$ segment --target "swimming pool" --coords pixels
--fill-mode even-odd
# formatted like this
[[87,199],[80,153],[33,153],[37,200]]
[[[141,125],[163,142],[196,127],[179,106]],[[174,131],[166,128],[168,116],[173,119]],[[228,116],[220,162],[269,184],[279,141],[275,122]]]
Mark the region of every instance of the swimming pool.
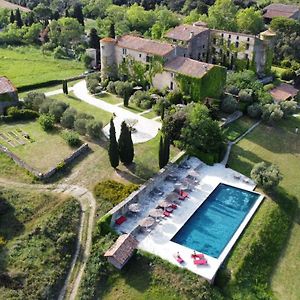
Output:
[[216,258],[218,258],[256,201],[260,198],[260,194],[245,190],[221,183],[216,188],[176,234],[171,241],[180,244],[189,248]]

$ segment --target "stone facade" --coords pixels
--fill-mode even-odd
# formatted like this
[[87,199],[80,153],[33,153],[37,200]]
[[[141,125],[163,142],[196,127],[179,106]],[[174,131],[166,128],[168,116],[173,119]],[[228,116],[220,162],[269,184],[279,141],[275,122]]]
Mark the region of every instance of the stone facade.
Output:
[[5,110],[9,107],[18,105],[19,102],[17,90],[11,82],[5,77],[0,77],[0,115],[4,114]]

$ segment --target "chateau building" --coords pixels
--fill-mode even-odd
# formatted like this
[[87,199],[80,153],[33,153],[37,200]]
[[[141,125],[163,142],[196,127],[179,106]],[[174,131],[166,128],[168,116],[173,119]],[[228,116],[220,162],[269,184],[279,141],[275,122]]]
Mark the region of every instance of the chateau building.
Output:
[[17,90],[10,80],[5,77],[0,77],[0,115],[3,114],[5,109],[11,106],[16,106],[18,103],[19,102]]

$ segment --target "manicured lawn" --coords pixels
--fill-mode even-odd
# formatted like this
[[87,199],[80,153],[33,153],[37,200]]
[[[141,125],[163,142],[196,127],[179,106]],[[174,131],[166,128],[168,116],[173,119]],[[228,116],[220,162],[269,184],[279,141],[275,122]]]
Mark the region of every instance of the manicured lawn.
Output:
[[[6,140],[1,139],[1,143],[22,159],[28,164],[38,170],[43,172],[55,166],[66,157],[71,154],[74,150],[67,145],[60,135],[58,129],[50,133],[46,133],[36,121],[17,123],[7,124],[2,124],[0,127],[0,132],[11,139],[15,146],[11,145]],[[18,135],[20,141],[24,142],[24,144],[18,144],[11,134],[12,132]],[[22,133],[26,133],[29,135],[31,141],[22,138]],[[21,130],[20,134],[17,132]]]
[[129,103],[128,107],[124,107],[122,104],[122,108],[126,109],[134,113],[140,113],[146,110],[144,109],[143,109],[139,107],[138,107],[134,104],[133,103]]
[[107,93],[101,93],[101,94],[96,96],[96,98],[97,98],[111,104],[118,104],[123,102],[123,99],[113,94]]
[[1,188],[0,193],[1,203],[0,236],[4,239],[5,243],[0,248],[0,266],[2,277],[5,281],[11,284],[0,284],[0,291],[1,299],[43,299],[46,293],[48,299],[57,299],[65,277],[70,265],[75,249],[75,245],[80,218],[80,204],[75,200],[61,196],[23,189],[15,190],[5,188]]
[[250,119],[249,117],[245,116],[244,116],[239,119],[225,127],[223,131],[225,138],[229,141],[233,141],[235,140],[250,128],[257,120]]
[[52,54],[44,55],[39,48],[27,47],[22,47],[0,48],[0,74],[8,77],[16,87],[18,87],[45,82],[51,80],[63,79],[75,76],[81,74],[84,70],[83,64],[74,60],[62,60],[54,59]]
[[100,121],[105,125],[108,123],[111,117],[111,114],[94,106],[84,102],[79,99],[75,97],[73,93],[68,94],[70,95],[59,94],[59,95],[52,96],[49,98],[59,100],[69,104],[70,106],[74,108],[79,112],[90,114],[94,116],[96,120]]
[[158,117],[156,113],[152,110],[153,111],[148,112],[144,114],[142,114],[142,116],[148,118],[148,119],[152,119]]
[[[249,175],[252,168],[255,163],[262,161],[273,163],[277,165],[283,175],[283,179],[279,187],[286,193],[296,197],[299,205],[300,199],[300,171],[300,136],[294,133],[295,127],[300,127],[300,118],[293,118],[281,121],[277,127],[269,127],[265,125],[261,125],[236,145],[233,148],[229,163],[230,167],[243,173]],[[294,221],[292,229],[288,238],[287,244],[276,266],[274,266],[274,272],[271,281],[271,287],[278,299],[286,299],[295,300],[300,298],[300,277],[299,273],[300,263],[300,241],[299,208],[296,217]]]

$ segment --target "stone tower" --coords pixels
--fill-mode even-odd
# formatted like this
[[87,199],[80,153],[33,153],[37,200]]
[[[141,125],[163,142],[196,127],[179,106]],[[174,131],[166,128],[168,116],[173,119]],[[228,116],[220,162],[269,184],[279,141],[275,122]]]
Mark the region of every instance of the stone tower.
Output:
[[104,80],[108,78],[115,77],[117,72],[116,56],[115,51],[116,44],[116,40],[112,38],[107,37],[100,40],[100,48],[101,68],[101,76],[102,80]]

